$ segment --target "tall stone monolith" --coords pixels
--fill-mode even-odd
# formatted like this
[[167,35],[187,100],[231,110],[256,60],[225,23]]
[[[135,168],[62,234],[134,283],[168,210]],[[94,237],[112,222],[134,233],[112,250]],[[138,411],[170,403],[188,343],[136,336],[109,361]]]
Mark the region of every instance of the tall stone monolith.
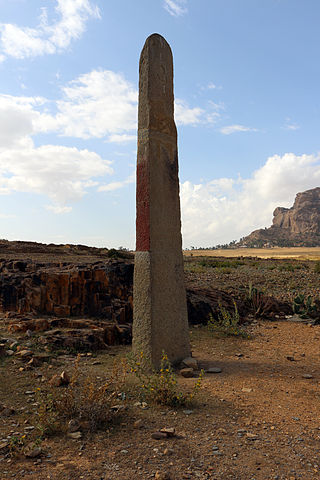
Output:
[[134,280],[134,295],[133,350],[137,353],[143,351],[157,369],[160,363],[162,351],[166,352],[170,361],[176,363],[190,355],[190,345],[188,327],[186,296],[184,281],[178,171],[177,134],[174,118],[173,67],[172,51],[164,38],[154,33],[146,41],[140,57],[139,72],[138,148],[137,160],[136,225],[136,246]]

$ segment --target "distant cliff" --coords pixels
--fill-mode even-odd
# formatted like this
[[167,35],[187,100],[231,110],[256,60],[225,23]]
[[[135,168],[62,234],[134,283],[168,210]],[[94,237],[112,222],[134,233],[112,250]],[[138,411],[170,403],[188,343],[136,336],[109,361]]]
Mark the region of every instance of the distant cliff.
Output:
[[241,246],[257,247],[268,246],[320,246],[320,186],[297,194],[293,206],[290,208],[277,207],[273,214],[273,223],[271,227],[254,231],[249,235],[241,240],[238,245]]

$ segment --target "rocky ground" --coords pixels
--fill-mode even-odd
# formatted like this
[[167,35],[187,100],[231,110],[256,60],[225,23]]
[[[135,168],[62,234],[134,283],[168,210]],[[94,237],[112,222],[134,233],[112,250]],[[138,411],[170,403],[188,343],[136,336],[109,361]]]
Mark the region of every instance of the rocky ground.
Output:
[[[0,330],[0,478],[52,479],[57,480],[85,479],[100,480],[150,478],[179,480],[184,479],[301,479],[305,480],[320,478],[319,369],[320,327],[312,320],[289,315],[272,316],[272,321],[256,318],[250,313],[247,319],[246,336],[229,337],[216,332],[211,334],[203,325],[191,327],[192,350],[199,367],[207,371],[214,367],[218,373],[206,373],[202,382],[202,389],[193,405],[180,408],[138,404],[137,385],[129,374],[127,387],[122,387],[126,395],[113,401],[117,419],[99,431],[90,433],[83,423],[72,436],[66,425],[52,436],[39,430],[40,392],[52,395],[67,391],[77,357],[77,349],[51,345],[41,340],[47,333],[43,331],[12,327],[35,320],[12,313],[3,315]],[[186,283],[190,291],[211,292],[211,300],[216,301],[217,292],[223,292],[223,302],[229,303],[232,297],[242,306],[250,285],[288,305],[297,294],[319,298],[319,275],[315,262],[287,260],[189,258],[186,262]],[[114,361],[117,366],[130,350],[130,345],[117,345],[98,349],[81,349],[79,360],[80,380],[87,378],[100,382],[109,377]],[[79,328],[80,317],[57,318],[42,315],[42,320],[60,330],[63,320]],[[183,392],[190,391],[199,374],[196,370],[193,378],[184,378],[177,370],[179,389]],[[156,439],[154,434],[163,428],[175,429],[172,436]],[[23,254],[18,257],[9,252],[2,261],[25,260]],[[88,328],[96,320],[87,318],[82,320]],[[54,261],[59,260],[59,253],[53,251]],[[69,253],[64,253],[66,262],[70,261]],[[102,252],[95,261],[101,262]],[[73,250],[72,264],[76,257]]]
[[[130,480],[134,478],[201,479],[315,479],[320,477],[319,370],[319,355],[320,327],[288,321],[276,322],[258,322],[250,327],[251,339],[230,337],[222,338],[209,335],[205,327],[191,329],[193,354],[202,368],[216,367],[221,373],[205,375],[198,399],[192,407],[177,409],[147,405],[145,409],[135,405],[137,400],[133,395],[126,403],[126,409],[113,427],[94,434],[82,433],[80,438],[71,440],[66,433],[45,437],[39,444],[42,450],[33,458],[26,458],[21,449],[11,454],[6,446],[13,439],[26,435],[26,446],[37,434],[37,388],[46,389],[53,375],[71,371],[76,357],[69,355],[52,356],[37,366],[26,370],[26,361],[18,353],[3,359],[1,367],[1,402],[6,406],[0,414],[0,460],[1,478],[52,479],[117,479]],[[120,358],[128,352],[129,347],[112,347],[109,351],[80,357],[80,368],[83,375],[105,378],[111,370],[111,360]],[[173,438],[155,439],[151,436],[163,427],[176,428]],[[189,391],[195,379],[178,376],[180,388]],[[19,339],[19,344],[25,349],[32,349],[32,339]],[[61,390],[67,387],[50,387]]]
[[248,258],[241,257],[235,258],[195,257],[192,258],[188,257],[185,262],[186,280],[188,287],[218,288],[237,296],[241,293],[245,293],[249,291],[250,285],[257,288],[268,295],[271,295],[278,299],[292,303],[293,298],[298,294],[302,294],[306,296],[310,295],[315,298],[319,297],[320,273],[318,262],[309,260]]

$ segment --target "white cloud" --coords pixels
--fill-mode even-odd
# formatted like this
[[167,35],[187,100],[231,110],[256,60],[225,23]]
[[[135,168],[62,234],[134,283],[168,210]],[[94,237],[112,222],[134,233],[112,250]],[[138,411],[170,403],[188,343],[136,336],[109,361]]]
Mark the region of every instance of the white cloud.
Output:
[[112,174],[111,161],[104,160],[94,152],[67,147],[51,145],[46,145],[36,148],[32,144],[28,148],[20,149],[8,149],[0,152],[0,193],[9,194],[13,192],[25,192],[41,194],[49,197],[54,204],[50,208],[57,213],[70,211],[68,204],[79,200],[85,195],[87,188],[96,185],[92,178]]
[[273,210],[278,206],[288,207],[292,206],[296,193],[319,186],[320,182],[320,155],[304,155],[298,156],[292,153],[288,153],[282,156],[275,155],[269,158],[261,168],[255,171],[249,179],[241,179],[223,178],[200,184],[193,184],[188,181],[181,184],[181,199],[184,246],[210,246],[225,243],[249,234],[253,230],[271,225]]
[[286,118],[285,125],[284,123],[283,129],[285,130],[289,130],[294,131],[300,129],[300,126],[294,122],[289,118]]
[[[93,138],[105,138],[105,141],[113,143],[136,141],[138,99],[138,92],[130,82],[121,74],[106,70],[94,70],[80,76],[62,88],[63,98],[55,102],[42,97],[18,97],[7,95],[0,95],[0,148],[6,148],[29,141],[30,136],[40,133],[52,132],[65,136],[84,139]],[[184,100],[176,99],[175,104],[175,118],[178,126],[206,124],[214,124],[221,115],[217,112],[223,107],[212,102],[208,102],[208,108],[190,107]]]
[[135,183],[136,175],[134,170],[131,175],[126,179],[124,181],[112,182],[108,184],[104,185],[101,185],[98,189],[99,192],[111,192],[117,190],[118,190],[129,184]]
[[171,15],[177,17],[181,16],[187,13],[187,10],[186,5],[187,1],[185,0],[164,0],[164,7],[168,12]]
[[68,206],[50,205],[46,205],[45,208],[49,211],[51,211],[56,214],[64,214],[69,213],[72,211],[72,207]]
[[220,117],[219,110],[223,107],[209,100],[209,106],[210,108],[206,110],[199,107],[190,107],[184,100],[180,99],[175,99],[175,120],[178,126],[186,126],[184,125],[196,126],[200,124],[211,124],[216,122]]
[[209,82],[206,86],[202,86],[201,89],[202,90],[222,90],[223,87],[219,85],[217,85],[213,82]]
[[101,138],[107,135],[117,135],[132,131],[136,129],[137,119],[137,113],[138,91],[120,74],[106,70],[100,71],[94,70],[92,72],[82,75],[63,88],[64,99],[57,102],[58,112],[56,117],[58,126],[63,135],[77,137],[86,139],[94,137]]
[[99,8],[89,0],[57,0],[55,10],[58,20],[49,22],[47,10],[44,6],[39,21],[39,23],[36,28],[22,27],[12,24],[0,24],[0,44],[2,52],[0,57],[0,61],[3,61],[5,57],[12,57],[20,59],[42,55],[60,52],[68,48],[73,40],[79,39],[85,30],[86,24],[90,18],[100,18]]
[[198,107],[190,108],[186,102],[180,99],[176,99],[175,104],[175,120],[178,125],[194,125],[199,124],[204,113],[204,110]]
[[50,131],[56,129],[56,120],[50,115],[45,112],[39,112],[38,109],[43,109],[48,100],[41,97],[18,97],[0,94],[0,151],[7,148],[27,147],[32,143],[30,136],[37,133]]
[[[111,162],[103,159],[94,152],[56,145],[44,145],[35,147],[33,139],[38,134],[37,141],[41,140],[40,133],[52,133],[85,139],[105,137],[105,141],[118,143],[136,140],[138,92],[122,75],[111,71],[94,71],[77,78],[62,89],[64,95],[62,99],[54,102],[42,97],[0,95],[0,194],[9,194],[13,192],[27,192],[45,195],[51,199],[52,204],[45,208],[56,213],[68,213],[71,209],[70,204],[82,198],[88,188],[95,188],[99,191],[115,191],[134,181],[134,175],[122,181],[101,185],[101,176],[112,174]],[[217,105],[211,103],[207,111],[198,107],[189,107],[187,103],[178,99],[176,103],[176,120],[179,125],[195,125],[215,122]]]
[[[95,70],[87,74],[82,75],[63,88],[64,99],[57,102],[58,112],[56,118],[58,127],[65,136],[73,136],[86,139],[94,137],[99,138],[109,135],[108,142],[124,142],[136,140],[137,121],[138,91],[121,74],[106,70],[99,71]],[[223,107],[209,102],[210,109],[206,110],[199,107],[190,107],[184,100],[175,99],[175,119],[178,125],[189,125],[193,126],[206,123],[213,123],[219,116],[217,110]]]
[[108,141],[112,143],[124,143],[134,141],[138,140],[137,139],[137,135],[119,134],[113,134],[108,137]]
[[219,131],[225,135],[228,135],[239,132],[255,132],[259,131],[255,128],[245,126],[237,124],[233,124],[235,125],[231,125],[223,127]]

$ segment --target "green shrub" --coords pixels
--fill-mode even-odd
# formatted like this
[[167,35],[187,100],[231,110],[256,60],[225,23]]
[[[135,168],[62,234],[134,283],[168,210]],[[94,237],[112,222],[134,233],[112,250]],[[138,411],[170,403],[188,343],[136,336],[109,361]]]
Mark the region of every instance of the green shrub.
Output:
[[48,392],[37,389],[38,415],[38,422],[37,427],[42,437],[66,431],[66,427],[68,420],[75,419],[84,425],[85,428],[93,432],[102,428],[111,423],[117,414],[115,410],[111,408],[115,398],[120,394],[125,381],[125,377],[126,365],[124,361],[114,365],[114,367],[108,378],[105,382],[98,382],[88,378],[80,378],[79,365],[80,356],[78,356],[75,364],[75,368],[69,385],[64,388],[51,386]]
[[309,295],[306,299],[304,294],[298,294],[293,300],[293,309],[294,313],[298,315],[302,318],[309,318],[315,311],[316,313],[317,308],[313,301],[312,297]]
[[204,374],[203,369],[194,385],[191,393],[185,394],[178,389],[178,384],[176,376],[165,352],[162,355],[159,372],[151,367],[150,363],[141,351],[140,356],[128,355],[128,362],[132,372],[138,380],[138,386],[140,393],[141,399],[153,404],[164,405],[174,407],[178,407],[190,404],[201,387],[202,378]]
[[315,262],[314,270],[316,273],[320,273],[320,261],[316,261],[318,262]]
[[245,264],[245,262],[240,260],[234,259],[236,260],[216,260],[204,259],[199,262],[199,265],[203,267],[218,268],[237,268]]
[[248,338],[248,335],[240,325],[240,319],[237,306],[235,301],[233,301],[234,307],[234,311],[230,312],[221,305],[221,302],[219,302],[219,312],[217,320],[214,318],[212,314],[209,314],[209,318],[207,326],[210,332],[222,334],[228,336],[240,336]]

